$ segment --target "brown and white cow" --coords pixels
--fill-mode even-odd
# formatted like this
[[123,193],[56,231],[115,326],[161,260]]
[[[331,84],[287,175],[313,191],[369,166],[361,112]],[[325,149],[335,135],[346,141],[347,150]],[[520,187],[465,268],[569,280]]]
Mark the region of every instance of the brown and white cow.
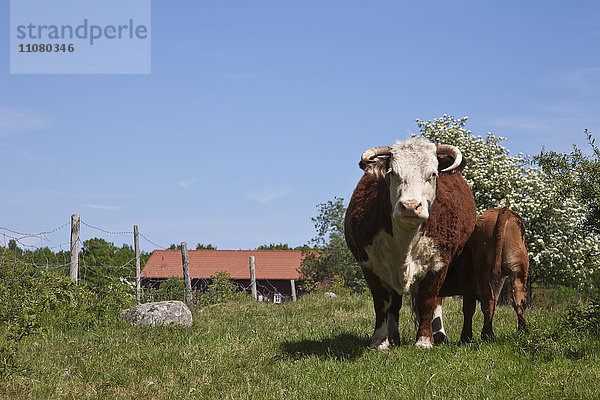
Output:
[[439,316],[439,334],[445,338],[441,321],[441,302],[437,297],[449,265],[462,249],[473,229],[476,217],[476,210],[472,192],[460,172],[467,163],[457,147],[446,145],[436,145],[424,139],[414,138],[388,146],[382,146],[365,151],[359,164],[364,173],[352,195],[345,218],[345,237],[351,251],[360,264],[373,298],[376,317],[375,328],[370,347],[384,349],[389,347],[390,342],[399,341],[398,317],[403,295],[411,291],[418,325],[416,346],[425,348],[431,347],[434,341],[432,322],[434,315]]
[[525,239],[525,226],[522,218],[515,212],[506,208],[494,208],[484,212],[477,221],[473,232],[466,244],[457,264],[452,266],[440,291],[440,296],[463,295],[463,307],[464,321],[461,337],[462,342],[472,341],[472,319],[476,306],[476,300],[480,300],[484,323],[481,336],[483,340],[493,340],[492,322],[498,297],[507,276],[511,278],[513,306],[518,318],[518,330],[527,331],[524,315],[526,304],[526,282],[529,263]]

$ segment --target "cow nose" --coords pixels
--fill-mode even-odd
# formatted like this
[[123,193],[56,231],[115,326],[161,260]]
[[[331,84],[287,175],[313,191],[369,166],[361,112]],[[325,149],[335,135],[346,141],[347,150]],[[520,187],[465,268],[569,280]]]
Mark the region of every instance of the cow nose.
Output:
[[403,214],[408,216],[412,215],[417,216],[422,212],[422,203],[418,201],[414,200],[407,200],[409,201],[404,201],[400,203],[402,211]]

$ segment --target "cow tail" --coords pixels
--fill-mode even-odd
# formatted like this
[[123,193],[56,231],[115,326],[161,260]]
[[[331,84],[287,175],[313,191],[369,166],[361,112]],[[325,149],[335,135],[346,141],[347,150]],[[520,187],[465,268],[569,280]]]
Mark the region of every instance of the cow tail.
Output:
[[502,263],[502,252],[503,248],[506,224],[510,218],[511,214],[508,208],[505,207],[500,210],[494,229],[495,245],[495,250],[494,265],[492,273],[493,282],[496,287],[500,280],[501,275]]
[[418,330],[419,326],[419,316],[417,304],[418,285],[414,285],[416,286],[411,290],[411,317],[416,329]]

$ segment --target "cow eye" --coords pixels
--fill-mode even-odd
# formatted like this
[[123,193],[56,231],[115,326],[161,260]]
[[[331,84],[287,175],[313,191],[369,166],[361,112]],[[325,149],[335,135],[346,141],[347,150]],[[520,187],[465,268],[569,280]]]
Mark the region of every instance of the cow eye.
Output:
[[433,173],[428,177],[427,181],[429,182],[433,182],[437,179],[437,175],[439,175],[435,172]]

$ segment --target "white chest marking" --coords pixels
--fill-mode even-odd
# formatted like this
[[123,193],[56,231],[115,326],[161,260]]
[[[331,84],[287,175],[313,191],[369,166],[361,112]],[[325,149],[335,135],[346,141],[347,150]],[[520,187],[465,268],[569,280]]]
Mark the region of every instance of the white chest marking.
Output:
[[433,241],[428,237],[424,236],[419,230],[419,226],[405,226],[398,224],[394,224],[393,237],[382,230],[377,234],[372,244],[365,249],[369,257],[364,266],[374,272],[381,280],[384,285],[395,290],[399,294],[408,293],[414,285],[424,278],[427,272],[440,270],[443,266],[441,259]]

